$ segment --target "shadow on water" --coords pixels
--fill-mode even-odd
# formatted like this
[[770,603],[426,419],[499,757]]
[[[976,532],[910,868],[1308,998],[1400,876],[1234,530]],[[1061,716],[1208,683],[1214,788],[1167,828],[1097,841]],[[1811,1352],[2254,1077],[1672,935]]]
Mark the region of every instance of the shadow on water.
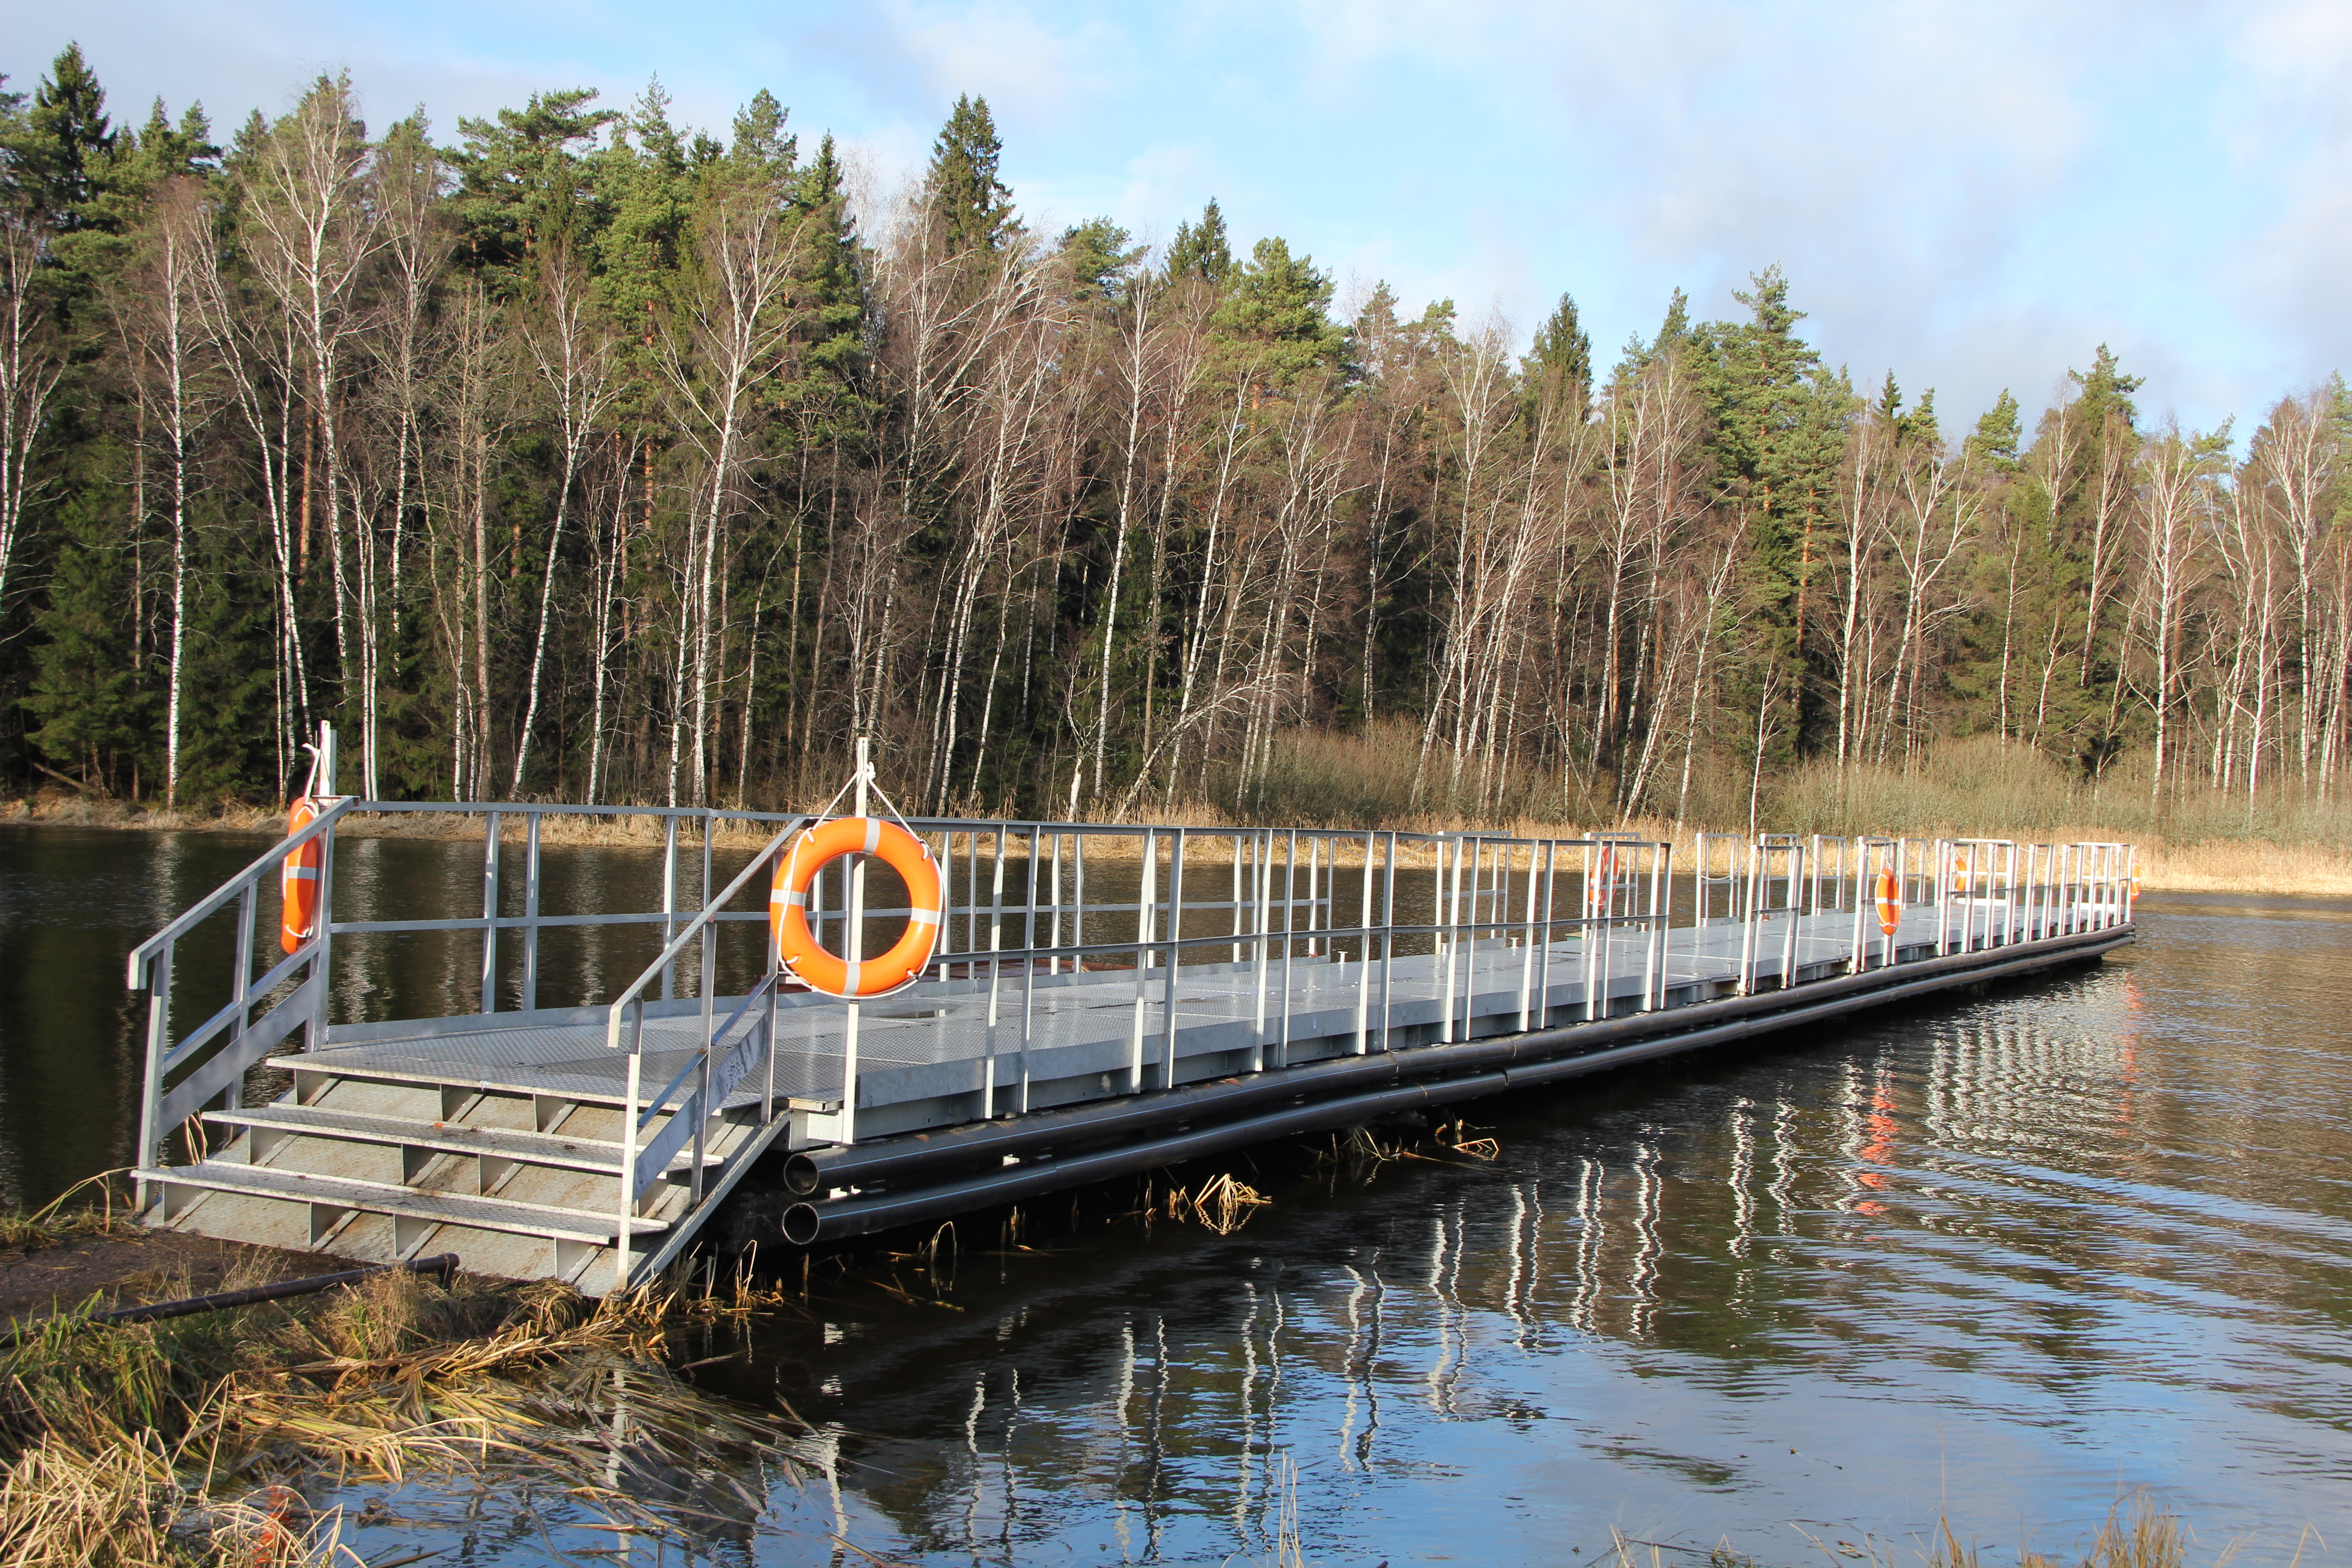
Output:
[[[1816,1556],[1808,1536],[1910,1547],[1941,1512],[1989,1550],[2079,1548],[2117,1497],[2145,1486],[2196,1529],[2199,1561],[2248,1535],[2247,1562],[2286,1562],[2309,1522],[2340,1556],[2352,1536],[2352,1042],[2336,983],[2352,903],[2221,894],[2148,898],[2141,943],[2095,966],[1931,1008],[1879,1011],[1834,1028],[1470,1110],[1500,1158],[1322,1167],[1271,1159],[1235,1167],[1276,1199],[1234,1235],[1115,1217],[1116,1194],[1095,1194],[1074,1226],[1053,1199],[1010,1241],[1001,1226],[967,1225],[936,1269],[874,1249],[814,1273],[807,1306],[691,1350],[704,1388],[760,1407],[786,1403],[817,1427],[794,1448],[799,1478],[737,1456],[668,1454],[714,1514],[702,1550],[740,1563],[866,1562],[834,1535],[892,1561],[1212,1563],[1271,1556],[1287,1476],[1310,1562],[1577,1563],[1607,1548],[1611,1531],[1788,1562]],[[122,951],[254,849],[213,839],[5,829],[0,846],[0,1186],[29,1197],[124,1157],[135,1066],[120,973]],[[403,1489],[394,1512],[434,1522],[350,1533],[361,1553],[467,1542],[476,1559],[523,1562],[608,1544],[583,1527],[520,1531],[495,1486]],[[341,1005],[373,1017],[470,1002],[479,940],[371,971]],[[478,847],[380,841],[352,863],[436,900],[478,889]],[[607,935],[554,965],[584,987],[635,973],[651,946]],[[601,895],[658,875],[642,851],[550,863]]]

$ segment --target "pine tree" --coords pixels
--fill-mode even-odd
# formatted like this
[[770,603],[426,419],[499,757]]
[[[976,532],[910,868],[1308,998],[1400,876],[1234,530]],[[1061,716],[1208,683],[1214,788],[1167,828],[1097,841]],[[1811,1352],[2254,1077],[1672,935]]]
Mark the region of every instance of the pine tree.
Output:
[[947,249],[952,254],[999,249],[1013,230],[1009,190],[998,177],[1002,148],[985,99],[961,95],[937,139],[925,184],[925,203],[938,223]]
[[692,211],[694,176],[686,144],[668,116],[669,96],[656,79],[650,82],[617,131],[611,147],[596,157],[593,171],[598,205],[611,215],[609,223],[593,238],[606,307],[640,351],[652,341],[656,315],[678,264],[679,248]]
[[577,244],[591,241],[607,216],[595,204],[595,189],[582,151],[621,116],[618,110],[590,109],[595,89],[575,89],[532,95],[523,110],[502,110],[492,119],[461,119],[457,124],[465,144],[448,156],[460,179],[451,207],[460,232],[460,262],[477,271],[496,297],[508,298],[520,286],[537,247],[562,229]]
[[1982,415],[1966,447],[1971,459],[1995,472],[2005,474],[2017,470],[2022,436],[2020,403],[2007,387],[2002,390],[1993,408]]
[[735,117],[728,159],[739,172],[759,178],[787,178],[794,172],[797,155],[797,138],[783,130],[789,113],[767,89],[761,88]]
[[1260,241],[1214,319],[1216,326],[1245,353],[1258,362],[1260,378],[1274,389],[1286,389],[1314,369],[1337,369],[1343,362],[1347,346],[1344,331],[1328,315],[1333,289],[1330,278],[1312,266],[1311,257],[1293,257],[1286,241],[1272,237]]
[[1106,216],[1094,218],[1065,230],[1055,247],[1068,268],[1075,295],[1082,300],[1099,300],[1116,297],[1130,281],[1133,268],[1145,254],[1144,247],[1132,246],[1130,232]]

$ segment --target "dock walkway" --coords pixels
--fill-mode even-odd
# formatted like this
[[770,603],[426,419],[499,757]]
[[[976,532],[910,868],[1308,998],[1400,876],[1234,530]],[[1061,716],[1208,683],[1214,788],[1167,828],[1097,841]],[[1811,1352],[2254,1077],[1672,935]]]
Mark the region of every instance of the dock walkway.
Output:
[[[141,1196],[152,1224],[375,1261],[454,1249],[478,1272],[564,1279],[595,1291],[646,1279],[677,1257],[754,1166],[784,1167],[799,1197],[782,1228],[802,1241],[882,1228],[1249,1142],[1504,1089],[1517,1082],[1819,1018],[1886,999],[2090,957],[2130,937],[2129,847],[1762,839],[1715,845],[1696,885],[1660,843],[1455,836],[1300,835],[965,822],[917,822],[950,872],[948,937],[922,980],[888,998],[856,1005],[786,987],[774,965],[747,995],[716,995],[713,957],[722,921],[749,921],[794,818],[700,908],[635,915],[669,938],[635,984],[593,1005],[361,1024],[328,1019],[335,936],[478,930],[491,975],[499,945],[563,921],[536,915],[539,818],[530,816],[531,896],[525,915],[370,922],[339,908],[331,925],[259,975],[254,952],[283,844],[133,954],[131,982],[152,995]],[[185,1033],[172,1025],[172,952],[203,921],[234,918],[240,936],[229,1004]],[[1114,833],[1131,837],[1124,881],[1096,869],[1097,901],[1062,898],[1062,845]],[[1902,908],[1891,936],[1864,900],[1878,871],[1894,871]],[[1026,885],[1005,901],[1006,846],[1024,841]],[[1401,879],[1423,878],[1416,920],[1396,918]],[[1080,914],[1132,940],[1079,943]],[[360,802],[341,802],[308,832],[325,837]],[[1361,846],[1347,897],[1331,868]],[[499,909],[495,820],[486,910]]]

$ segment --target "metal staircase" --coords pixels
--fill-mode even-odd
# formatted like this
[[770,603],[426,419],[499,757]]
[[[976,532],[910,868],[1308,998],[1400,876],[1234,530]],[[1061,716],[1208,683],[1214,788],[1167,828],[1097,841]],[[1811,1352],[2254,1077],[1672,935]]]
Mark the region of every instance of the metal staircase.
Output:
[[[774,1072],[776,971],[745,999],[713,995],[719,921],[765,917],[728,909],[804,818],[788,821],[732,881],[689,911],[675,908],[679,821],[704,818],[706,892],[709,812],[633,812],[668,819],[665,909],[633,916],[541,917],[538,909],[539,816],[530,807],[489,811],[484,915],[446,921],[362,921],[333,919],[333,826],[361,804],[344,797],[259,858],[131,955],[129,984],[150,994],[138,1205],[150,1224],[230,1239],[382,1262],[455,1250],[474,1271],[512,1278],[558,1278],[593,1293],[642,1282],[671,1261],[793,1118],[835,1108],[777,1094]],[[660,927],[667,939],[659,956],[611,1002],[588,1008],[483,1014],[390,1026],[329,1026],[334,939],[353,934],[480,931],[484,943],[483,999],[495,1006],[500,936],[524,944],[526,1004],[535,1000],[538,934],[550,926],[630,921]],[[189,1029],[174,1026],[174,966],[183,941],[222,918],[234,921],[228,1003]],[[314,838],[320,842],[320,918],[313,935],[258,975],[252,972],[278,911],[273,883],[286,857]],[[498,871],[499,816],[529,818],[525,914],[501,916]],[[323,779],[333,779],[331,731],[321,741]],[[699,957],[689,996],[668,994]],[[262,1104],[270,1071],[291,1083]],[[554,1051],[532,1048],[550,1036],[570,1043]],[[580,1037],[599,1036],[583,1060]]]

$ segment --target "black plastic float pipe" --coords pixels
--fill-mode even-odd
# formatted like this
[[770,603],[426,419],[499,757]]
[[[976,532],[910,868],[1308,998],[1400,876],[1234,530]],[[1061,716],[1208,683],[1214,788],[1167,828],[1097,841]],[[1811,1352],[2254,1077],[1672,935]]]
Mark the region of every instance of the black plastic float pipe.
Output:
[[1911,978],[1891,988],[1885,968],[1747,996],[1446,1045],[1424,1045],[1307,1064],[1275,1073],[1149,1091],[1108,1104],[1035,1112],[1013,1121],[905,1134],[867,1144],[793,1152],[785,1161],[784,1184],[793,1195],[809,1197],[828,1187],[868,1184],[1003,1156],[1016,1156],[1073,1140],[1103,1138],[1160,1127],[1171,1119],[1232,1116],[1255,1105],[1354,1092],[1410,1078],[1517,1063],[1524,1057],[1565,1046],[1594,1046],[1669,1031],[1664,1043],[1671,1046],[1717,1023],[1757,1015],[1810,1011],[1821,1003],[1870,990],[1888,998],[1919,981],[1997,967],[2008,973],[2028,950],[2042,963],[2104,952],[2133,935],[2130,926],[1918,962],[1900,966]]
[[[123,1324],[172,1319],[206,1311],[263,1303],[321,1291],[381,1274],[399,1272],[437,1276],[445,1289],[459,1266],[458,1256],[451,1252],[425,1258],[374,1266],[182,1300],[146,1304],[92,1315],[84,1321],[91,1323]],[[43,1323],[14,1325],[0,1340],[0,1347],[14,1348],[39,1331]]]
[[[1644,1060],[1819,1022],[1852,1009],[1843,994],[1792,1008],[1612,1048],[1432,1081],[1356,1093],[1234,1121],[1061,1159],[1047,1158],[931,1187],[791,1205],[782,1218],[787,1240],[803,1246],[917,1224],[1287,1137],[1333,1130],[1398,1110],[1442,1105],[1638,1063]],[[2055,949],[2046,948],[1974,964],[1960,972],[1969,980],[1992,980],[2095,956],[2132,938],[2129,927],[2095,933]],[[1871,994],[1870,1005],[1902,1001],[1958,983],[1948,960],[1937,960],[1940,970]]]

